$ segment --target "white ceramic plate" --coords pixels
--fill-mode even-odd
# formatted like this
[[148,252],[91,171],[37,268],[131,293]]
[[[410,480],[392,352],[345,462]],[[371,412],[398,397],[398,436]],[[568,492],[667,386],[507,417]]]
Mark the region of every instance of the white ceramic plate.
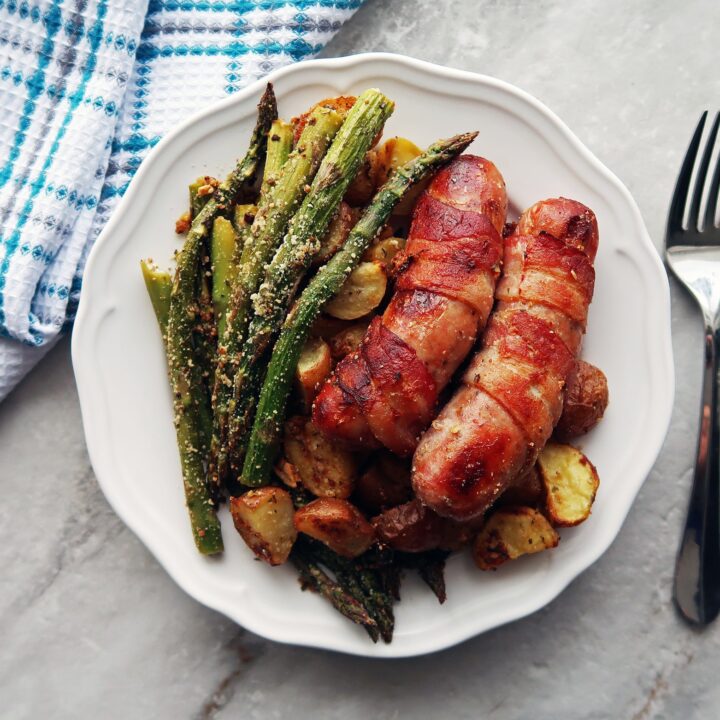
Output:
[[272,74],[283,118],[299,113],[320,98],[378,87],[398,103],[385,135],[403,134],[423,147],[435,139],[476,128],[482,131],[470,151],[491,158],[503,172],[515,212],[545,197],[564,195],[584,202],[597,213],[601,240],[596,264],[597,281],[583,356],[603,369],[609,380],[611,403],[604,421],[581,444],[600,472],[601,486],[592,516],[583,526],[563,532],[558,549],[512,563],[495,573],[478,573],[465,553],[451,558],[447,569],[448,601],[442,606],[414,578],[405,581],[392,645],[372,644],[363,631],[345,620],[318,596],[300,592],[293,567],[272,568],[257,562],[236,534],[226,510],[222,514],[226,551],[222,559],[203,559],[194,548],[184,506],[163,349],[140,273],[139,258],[150,256],[167,265],[177,244],[172,222],[186,208],[186,184],[204,171],[222,177],[244,151],[263,84],[259,82],[188,121],[170,134],[150,154],[94,248],[88,264],[72,348],[89,454],[101,487],[112,506],[186,592],[258,634],[275,640],[371,656],[411,656],[438,650],[535,611],[549,602],[609,547],[660,450],[671,415],[673,383],[668,282],[636,205],[626,188],[579,141],[559,119],[527,93],[497,80],[384,53],[299,63]]

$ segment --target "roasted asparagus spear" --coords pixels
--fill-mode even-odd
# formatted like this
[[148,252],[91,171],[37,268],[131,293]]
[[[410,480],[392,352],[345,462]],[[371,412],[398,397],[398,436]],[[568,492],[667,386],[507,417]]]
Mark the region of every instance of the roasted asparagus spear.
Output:
[[231,283],[234,271],[233,258],[238,240],[237,234],[231,221],[224,217],[219,217],[214,220],[211,243],[212,293],[214,313],[217,329],[217,337],[221,338],[225,330],[227,310]]
[[288,158],[276,180],[261,197],[253,223],[235,261],[238,271],[231,290],[224,334],[220,339],[213,391],[214,422],[210,458],[209,478],[215,485],[227,479],[228,470],[227,439],[228,416],[234,411],[234,383],[249,317],[251,298],[257,291],[265,267],[282,239],[288,222],[306,194],[306,185],[312,180],[331,141],[342,122],[342,117],[334,110],[318,107],[313,112],[295,148]]
[[160,270],[156,267],[148,260],[141,260],[141,268],[143,277],[163,339],[164,344],[166,341],[166,337],[170,305],[170,299],[172,288],[172,279],[168,272]]
[[196,546],[201,553],[210,555],[223,550],[222,536],[214,502],[206,482],[204,462],[205,452],[209,439],[205,430],[210,413],[208,398],[204,391],[202,370],[197,361],[194,337],[198,314],[197,275],[202,256],[213,222],[218,215],[228,213],[235,198],[240,190],[256,173],[259,159],[262,157],[270,125],[278,114],[272,89],[269,85],[258,106],[258,119],[248,152],[216,190],[194,219],[183,247],[177,258],[177,267],[171,293],[167,335],[167,351],[170,377],[174,400],[175,422],[187,505]]
[[261,195],[267,194],[269,190],[276,183],[282,169],[292,150],[293,134],[292,126],[277,118],[272,124],[268,140],[267,153],[263,176],[263,184],[261,190]]
[[261,362],[280,328],[300,281],[320,246],[320,241],[367,152],[393,110],[394,103],[377,90],[372,89],[362,93],[353,105],[327,153],[301,206],[290,222],[284,240],[268,267],[253,303],[254,311],[235,376],[235,407],[229,423],[228,444],[234,461],[239,463],[242,459],[252,419],[252,410],[262,382]]
[[477,133],[467,133],[433,144],[424,153],[396,171],[378,192],[346,240],[345,244],[329,262],[321,268],[305,289],[283,324],[282,331],[274,349],[262,389],[243,467],[242,484],[254,488],[266,484],[269,479],[284,418],[286,404],[298,359],[312,324],[319,314],[324,304],[336,294],[372,240],[383,227],[393,208],[409,187],[459,154],[472,142]]

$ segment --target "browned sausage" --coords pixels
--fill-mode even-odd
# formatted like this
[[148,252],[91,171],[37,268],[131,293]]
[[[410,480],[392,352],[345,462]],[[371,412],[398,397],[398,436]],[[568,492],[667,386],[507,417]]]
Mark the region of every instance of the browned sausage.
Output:
[[539,202],[523,214],[515,231],[505,240],[503,276],[496,290],[497,305],[483,339],[482,349],[476,354],[464,376],[462,384],[423,437],[413,457],[413,485],[417,496],[437,513],[463,521],[483,513],[519,474],[528,471],[550,436],[562,410],[563,390],[576,361],[594,288],[593,262],[599,241],[594,213],[582,204],[562,198]]
[[501,231],[505,220],[507,204],[504,180],[491,162],[479,157],[463,154],[438,173],[416,205],[403,262],[396,283],[396,291],[382,318],[375,318],[358,350],[341,361],[316,398],[312,416],[316,425],[329,436],[359,448],[383,445],[401,456],[412,454],[420,435],[434,416],[438,395],[472,347],[492,308],[496,280],[499,274],[502,251]]

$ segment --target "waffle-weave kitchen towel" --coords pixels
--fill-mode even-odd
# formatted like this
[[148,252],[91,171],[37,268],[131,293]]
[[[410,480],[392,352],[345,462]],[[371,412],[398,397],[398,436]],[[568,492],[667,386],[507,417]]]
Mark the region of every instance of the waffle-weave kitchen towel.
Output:
[[210,103],[231,94],[274,69],[317,54],[363,0],[13,0],[0,0],[0,401],[73,321],[79,298],[83,270],[89,250],[146,155],[168,129]]

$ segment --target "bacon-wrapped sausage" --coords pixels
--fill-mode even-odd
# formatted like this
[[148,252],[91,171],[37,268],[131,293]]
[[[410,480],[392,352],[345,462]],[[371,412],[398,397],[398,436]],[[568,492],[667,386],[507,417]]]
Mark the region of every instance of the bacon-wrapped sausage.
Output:
[[440,514],[462,521],[483,513],[517,476],[530,468],[550,436],[563,408],[563,389],[574,366],[584,332],[594,285],[593,262],[599,242],[595,215],[581,203],[561,198],[539,202],[523,214],[514,233],[505,240],[503,274],[496,291],[497,304],[484,335],[482,349],[475,355],[463,378],[463,383],[422,438],[413,458],[413,486],[419,499]]
[[316,397],[312,420],[326,434],[358,448],[383,446],[400,455],[409,455],[415,449],[420,435],[434,417],[438,395],[473,346],[490,313],[502,257],[502,232],[508,206],[503,178],[492,163],[478,156],[462,155],[440,171],[416,205],[401,270],[396,283],[396,291],[382,318],[373,320],[357,352],[344,358]]

